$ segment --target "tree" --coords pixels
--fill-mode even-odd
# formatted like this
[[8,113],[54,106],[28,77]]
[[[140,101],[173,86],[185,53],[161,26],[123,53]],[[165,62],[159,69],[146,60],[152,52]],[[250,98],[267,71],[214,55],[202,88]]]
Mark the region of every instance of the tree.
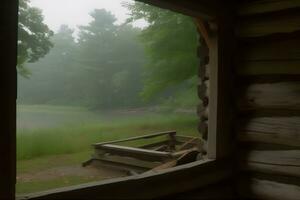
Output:
[[142,49],[136,40],[137,35],[140,33],[140,29],[134,28],[130,25],[118,26],[114,24],[116,20],[115,16],[103,9],[96,9],[91,14],[92,20],[89,25],[80,27],[79,42],[79,53],[78,60],[82,65],[86,72],[81,75],[87,77],[90,81],[83,83],[85,86],[85,95],[83,95],[92,106],[98,108],[107,108],[111,107],[137,105],[138,99],[138,95],[142,87],[141,79],[141,68],[144,58]]
[[70,93],[74,93],[75,95],[76,88],[69,88],[75,86],[73,79],[73,75],[75,72],[77,76],[74,58],[74,52],[76,49],[76,44],[72,35],[74,31],[66,25],[62,25],[59,29],[57,33],[51,38],[51,42],[55,45],[47,55],[43,58],[34,63],[26,63],[26,69],[30,70],[32,73],[29,79],[23,77],[19,77],[18,83],[19,87],[19,101],[22,101],[23,103],[42,104],[62,104],[66,103],[71,102],[72,97]]
[[145,84],[142,95],[147,99],[154,96],[159,93],[167,90],[173,87],[177,84],[181,84],[185,81],[195,77],[199,61],[196,54],[198,42],[198,36],[196,28],[193,21],[190,17],[175,13],[171,11],[165,10],[141,3],[136,2],[124,5],[131,11],[131,18],[127,21],[130,22],[140,19],[146,20],[149,24],[142,32],[140,36],[142,42],[143,42],[149,61],[146,66],[145,78],[146,78]]
[[53,45],[50,39],[53,33],[46,24],[43,23],[44,18],[40,9],[33,7],[29,6],[29,0],[20,0],[19,9],[19,13],[18,36],[18,58],[17,56],[18,65],[17,65],[19,73],[25,76],[29,76],[29,71],[23,66],[27,62],[31,63],[37,61],[48,53]]

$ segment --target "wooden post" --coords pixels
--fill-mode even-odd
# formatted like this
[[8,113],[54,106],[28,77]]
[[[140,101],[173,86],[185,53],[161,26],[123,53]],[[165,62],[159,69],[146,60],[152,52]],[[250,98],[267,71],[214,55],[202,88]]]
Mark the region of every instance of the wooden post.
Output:
[[[230,156],[232,152],[234,141],[232,126],[232,118],[233,114],[232,109],[232,98],[233,62],[232,56],[234,49],[233,34],[233,25],[231,15],[231,11],[227,10],[229,5],[220,5],[217,20],[213,22],[204,21],[203,19],[197,19],[196,22],[198,30],[201,35],[201,49],[197,51],[201,61],[199,68],[200,85],[198,87],[198,95],[202,102],[203,111],[199,112],[200,121],[198,129],[202,134],[204,140],[207,140],[208,145],[208,157],[212,159],[224,158]],[[208,47],[208,59],[204,59],[206,54],[205,45]]]
[[16,163],[16,125],[15,127],[16,119],[16,69],[17,47],[17,27],[18,5],[17,0],[2,0],[1,4],[0,21],[1,25],[0,30],[0,61],[1,59],[0,76],[1,93],[0,104],[0,121],[1,125],[0,138],[0,153],[1,157],[0,172],[0,199],[10,200],[15,198]]
[[233,38],[233,24],[230,11],[226,10],[226,6],[231,6],[226,4],[220,11],[218,16],[216,29],[212,32],[210,37],[211,47],[209,51],[210,60],[209,65],[209,79],[210,83],[209,102],[208,140],[208,158],[215,159],[225,158],[231,156],[233,152],[234,143],[233,117],[232,96],[233,66],[234,62],[233,58],[234,46],[235,46]]

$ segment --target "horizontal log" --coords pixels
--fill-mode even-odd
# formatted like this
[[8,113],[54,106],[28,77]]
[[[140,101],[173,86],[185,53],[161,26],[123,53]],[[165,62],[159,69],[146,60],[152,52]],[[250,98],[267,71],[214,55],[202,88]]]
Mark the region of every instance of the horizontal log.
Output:
[[240,141],[249,142],[257,142],[275,144],[279,144],[297,147],[300,147],[300,117],[258,117],[256,118],[244,119],[239,121],[238,126],[238,135]]
[[238,7],[237,9],[238,15],[242,16],[249,15],[260,14],[272,12],[280,11],[288,9],[299,8],[300,8],[300,4],[299,0],[260,0],[258,1],[248,1],[245,3],[241,3]]
[[[300,71],[299,74],[295,73],[287,74],[282,73],[282,74],[260,74],[256,74],[250,75],[252,74],[246,75],[248,74],[243,75],[243,74],[236,77],[235,82],[241,84],[239,85],[254,84],[269,83],[288,82],[299,81],[300,79]],[[300,66],[300,61],[299,64]],[[269,71],[271,71],[270,69]]]
[[290,37],[284,37],[273,39],[269,39],[265,38],[261,40],[255,40],[247,42],[240,42],[238,46],[237,57],[239,62],[242,61],[273,61],[275,62],[279,60],[300,60],[300,49],[299,47],[300,43],[300,39],[298,31],[297,34]]
[[300,186],[298,185],[287,184],[268,180],[264,180],[253,178],[253,179],[241,181],[239,185],[239,192],[241,196],[241,197],[254,199],[279,200],[298,200],[300,195]]
[[106,155],[100,156],[96,154],[94,154],[92,159],[97,160],[100,162],[102,161],[103,162],[108,161],[106,162],[116,163],[114,164],[122,163],[126,165],[130,165],[139,167],[145,169],[150,169],[157,166],[161,164],[161,162],[150,162],[133,158],[129,157],[125,157],[112,155]]
[[[266,151],[259,151],[254,150],[247,152],[245,158],[243,158],[249,162],[254,162],[268,164],[280,165],[291,166],[300,167],[300,150],[287,150],[283,151],[279,150],[274,151],[270,150]],[[300,174],[300,169],[299,172]]]
[[299,10],[296,10],[292,12],[291,11],[283,13],[279,13],[271,14],[264,16],[253,16],[245,18],[240,18],[240,20],[238,23],[236,31],[238,37],[256,37],[268,35],[276,33],[291,33],[300,30],[300,14]]
[[128,138],[124,139],[117,140],[111,141],[106,142],[98,143],[93,144],[94,148],[95,147],[107,144],[113,144],[125,142],[137,140],[143,139],[147,139],[161,136],[165,135],[176,134],[176,131],[167,131],[163,132],[156,133],[145,135],[133,137]]
[[96,148],[104,151],[107,153],[113,154],[114,155],[131,157],[143,160],[150,161],[161,161],[172,158],[172,154],[167,152],[156,151],[152,150],[136,148],[132,147],[118,146],[120,145],[104,144],[106,145],[97,146]]
[[300,81],[295,81],[293,82],[284,82],[268,84],[253,84],[244,86],[240,88],[239,101],[239,107],[241,111],[246,110],[267,109],[271,109],[294,110],[300,110]]
[[274,174],[291,176],[300,178],[300,150],[287,150],[285,151],[281,150],[267,151],[259,150],[261,151],[255,150],[251,150],[245,152],[240,155],[240,167],[244,170],[248,170],[256,172],[260,172],[270,174]]
[[281,75],[296,75],[296,74],[300,75],[300,59],[298,60],[287,60],[271,61],[273,60],[265,61],[239,61],[236,66],[236,71],[238,75],[272,75],[276,74]]
[[248,162],[240,165],[241,169],[244,170],[263,173],[275,175],[281,175],[300,178],[300,167],[298,166],[294,166],[276,165],[269,164],[254,162]]

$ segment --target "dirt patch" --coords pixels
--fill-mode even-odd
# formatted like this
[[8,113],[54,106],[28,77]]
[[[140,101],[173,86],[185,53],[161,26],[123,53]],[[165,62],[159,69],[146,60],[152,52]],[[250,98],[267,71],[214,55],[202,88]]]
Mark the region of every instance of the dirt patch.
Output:
[[97,179],[101,180],[126,176],[127,175],[123,172],[106,168],[96,168],[92,166],[82,167],[83,166],[73,165],[72,166],[68,166],[58,167],[32,173],[27,173],[19,174],[17,177],[17,181],[22,182],[43,181],[51,180],[56,179],[60,179],[66,177],[75,176],[80,177]]

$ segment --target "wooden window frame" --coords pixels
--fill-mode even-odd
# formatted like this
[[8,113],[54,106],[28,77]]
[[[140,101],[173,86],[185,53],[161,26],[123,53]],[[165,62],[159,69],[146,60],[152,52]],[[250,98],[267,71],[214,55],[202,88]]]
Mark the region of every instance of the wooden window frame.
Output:
[[[209,66],[210,76],[208,141],[208,159],[195,162],[154,173],[145,174],[99,182],[90,183],[33,194],[25,197],[17,197],[21,199],[77,199],[81,197],[87,199],[98,198],[116,198],[120,197],[125,198],[157,198],[173,194],[175,192],[183,192],[211,184],[229,178],[232,174],[232,162],[225,162],[223,161],[231,158],[234,145],[233,139],[232,120],[232,108],[228,107],[231,103],[231,94],[227,93],[231,91],[232,45],[233,33],[231,25],[231,15],[228,9],[229,4],[216,6],[216,1],[201,0],[201,1],[192,0],[188,1],[170,0],[139,0],[141,1],[196,17],[206,21],[212,22],[211,30],[207,30],[208,36],[206,41],[210,46],[209,54],[210,60]],[[0,20],[2,25],[0,35],[0,39],[1,43],[0,52],[2,62],[0,77],[2,93],[0,100],[1,106],[0,118],[2,124],[0,138],[0,151],[2,158],[0,169],[0,199],[15,199],[16,167],[16,93],[17,79],[16,64],[17,52],[18,0],[2,0],[1,5]],[[186,2],[195,3],[200,6],[191,6]],[[180,187],[178,185],[178,180],[182,183]]]

